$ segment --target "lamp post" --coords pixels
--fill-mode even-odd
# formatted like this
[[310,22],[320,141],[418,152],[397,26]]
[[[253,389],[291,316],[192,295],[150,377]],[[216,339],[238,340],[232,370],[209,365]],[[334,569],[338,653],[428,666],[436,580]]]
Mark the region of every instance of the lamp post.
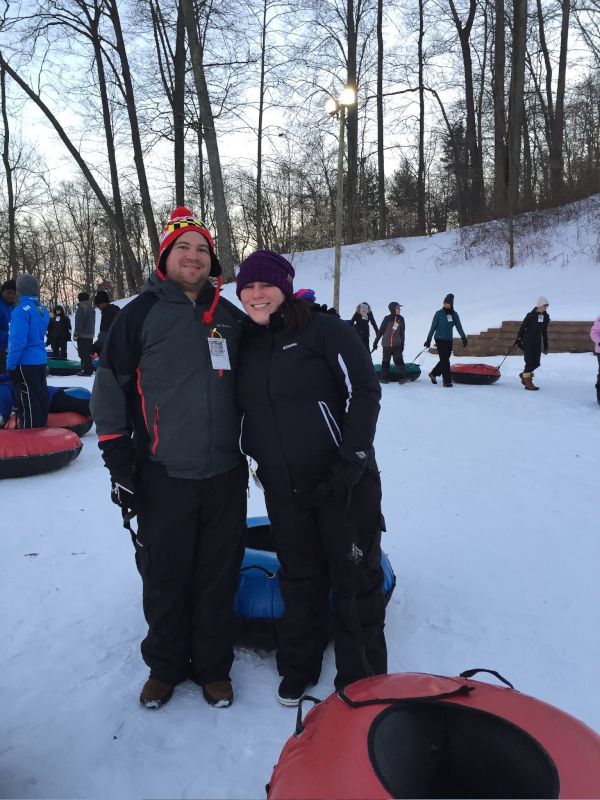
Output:
[[346,107],[354,105],[356,98],[355,90],[347,85],[342,91],[338,98],[330,97],[326,104],[326,111],[331,116],[338,116],[339,120],[338,164],[337,169],[337,192],[335,226],[334,286],[333,297],[333,305],[339,314],[340,275],[343,204],[343,171],[344,149],[345,119]]

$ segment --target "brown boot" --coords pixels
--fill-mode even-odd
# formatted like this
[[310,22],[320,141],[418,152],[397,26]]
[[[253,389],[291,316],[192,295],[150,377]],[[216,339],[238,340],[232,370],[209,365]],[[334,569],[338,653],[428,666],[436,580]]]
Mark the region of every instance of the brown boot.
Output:
[[204,698],[209,705],[216,707],[227,707],[231,705],[233,701],[233,691],[231,681],[229,679],[220,681],[210,682],[203,685],[202,688]]
[[143,706],[147,708],[159,708],[165,705],[170,699],[174,690],[174,686],[154,678],[150,677],[146,682],[140,694],[140,701]]
[[519,375],[521,382],[523,386],[526,386],[526,382],[524,378],[524,372],[520,372]]
[[525,371],[522,375],[522,379],[524,386],[526,390],[531,390],[535,391],[539,390],[539,387],[535,386],[532,381],[533,373],[527,373]]
[[432,384],[437,384],[436,376],[431,372],[429,373],[428,374],[428,378],[429,377]]

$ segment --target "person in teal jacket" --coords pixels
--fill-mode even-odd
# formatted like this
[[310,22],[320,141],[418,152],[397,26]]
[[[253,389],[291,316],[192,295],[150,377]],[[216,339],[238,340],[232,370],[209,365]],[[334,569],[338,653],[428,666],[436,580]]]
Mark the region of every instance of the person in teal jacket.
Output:
[[17,397],[17,415],[20,428],[46,427],[49,407],[46,377],[47,356],[45,346],[46,331],[49,323],[49,311],[39,303],[39,282],[32,274],[19,275],[16,281],[16,288],[20,301],[12,313],[9,332],[6,366],[14,385],[14,390]]
[[430,347],[432,335],[435,339],[439,360],[429,374],[429,378],[433,384],[437,383],[436,377],[441,375],[443,379],[443,386],[449,388],[453,386],[450,365],[450,357],[452,353],[453,327],[455,327],[462,340],[463,347],[467,346],[468,341],[461,324],[460,317],[454,309],[454,295],[450,293],[444,298],[443,307],[435,312],[424,346]]

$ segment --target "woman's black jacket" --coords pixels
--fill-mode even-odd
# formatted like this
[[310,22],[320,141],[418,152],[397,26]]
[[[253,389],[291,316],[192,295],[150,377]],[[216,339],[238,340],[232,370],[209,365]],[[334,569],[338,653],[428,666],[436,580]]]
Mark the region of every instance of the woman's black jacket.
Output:
[[241,449],[258,463],[258,476],[266,488],[286,493],[310,491],[321,481],[334,462],[361,462],[375,468],[373,445],[381,391],[369,354],[360,340],[348,325],[332,315],[315,312],[308,326],[300,332],[290,333],[283,330],[281,312],[275,312],[268,327],[247,323],[242,341],[236,379],[236,394],[243,413]]
[[547,312],[539,312],[535,306],[525,317],[522,323],[517,336],[517,342],[521,348],[526,348],[541,349],[542,341],[544,351],[548,351],[548,337],[547,330],[550,319]]
[[373,316],[372,312],[370,311],[365,319],[357,310],[351,320],[351,325],[355,327],[356,331],[361,338],[368,340],[369,338],[369,323],[371,324],[377,337],[379,334],[379,330]]

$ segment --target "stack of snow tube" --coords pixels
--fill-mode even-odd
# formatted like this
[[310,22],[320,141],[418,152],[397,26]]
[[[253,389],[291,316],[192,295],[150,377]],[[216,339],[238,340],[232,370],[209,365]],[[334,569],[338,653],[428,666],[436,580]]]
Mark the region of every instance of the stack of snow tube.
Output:
[[357,681],[313,708],[302,722],[300,706],[295,735],[288,740],[274,769],[268,789],[268,800],[307,798],[336,798],[340,800],[379,800],[393,798],[600,798],[600,737],[583,723],[554,707],[514,690],[506,680],[506,688],[470,679],[481,670],[474,669],[455,678],[413,673],[378,676]]
[[46,427],[20,430],[0,430],[0,479],[22,477],[43,473],[64,467],[78,456],[82,448],[81,440],[76,433],[62,428],[50,428]]
[[68,376],[78,374],[82,369],[81,362],[77,360],[61,359],[56,359],[50,358],[48,361],[48,371],[51,375],[60,376]]
[[[276,625],[283,615],[284,603],[281,593],[278,575],[280,564],[275,554],[271,536],[269,519],[265,516],[247,518],[247,546],[244,554],[235,602],[235,611],[237,623],[236,639],[239,644],[264,649],[274,649],[277,645]],[[387,604],[395,587],[396,579],[387,555],[382,552],[381,564],[384,575],[383,593]]]
[[[421,369],[418,364],[409,362],[405,364],[406,374],[411,382],[419,378],[421,374]],[[396,367],[392,362],[390,365],[389,382],[397,382],[398,378],[398,372]],[[379,363],[374,365],[376,373],[379,376],[381,372],[381,364]]]
[[486,385],[494,383],[501,377],[500,369],[490,365],[478,363],[468,364],[462,364],[458,363],[451,366],[452,378],[454,382],[459,383],[475,385]]

